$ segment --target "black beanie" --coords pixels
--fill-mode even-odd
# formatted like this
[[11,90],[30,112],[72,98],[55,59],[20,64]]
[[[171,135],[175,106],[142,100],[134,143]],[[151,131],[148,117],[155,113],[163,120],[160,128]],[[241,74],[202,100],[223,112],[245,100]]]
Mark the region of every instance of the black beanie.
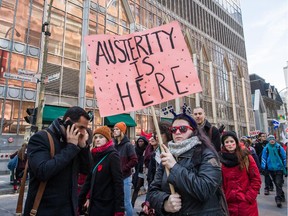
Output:
[[224,142],[228,136],[230,136],[234,139],[237,144],[239,143],[238,138],[235,132],[233,131],[226,131],[222,134],[221,141],[222,145],[224,145]]

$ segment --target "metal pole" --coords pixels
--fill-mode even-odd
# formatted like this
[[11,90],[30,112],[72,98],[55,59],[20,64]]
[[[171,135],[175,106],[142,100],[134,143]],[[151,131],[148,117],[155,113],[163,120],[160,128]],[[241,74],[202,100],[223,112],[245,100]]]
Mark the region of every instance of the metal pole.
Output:
[[[6,38],[10,29],[12,29],[12,33],[11,40],[9,44],[9,49],[8,66],[8,72],[10,73],[11,56],[13,41],[14,43],[14,34],[16,19],[17,10],[18,6],[18,0],[16,0],[15,7],[14,15],[13,19],[13,23],[12,28],[8,29],[8,31],[6,33],[5,38]],[[5,82],[4,97],[2,109],[1,118],[0,131],[0,135],[2,135],[2,133],[4,122],[5,109],[7,96],[8,88],[8,80],[6,77]]]
[[[29,12],[28,25],[26,39],[26,46],[24,58],[24,65],[23,69],[25,72],[26,68],[27,60],[28,47],[30,31],[31,22],[32,8],[33,0],[30,0],[30,7]],[[19,135],[20,124],[20,120],[22,108],[23,101],[24,85],[24,81],[22,81],[21,84],[21,95],[19,108],[18,112],[17,127],[17,135]]]
[[[42,120],[44,103],[45,89],[45,84],[44,82],[46,74],[47,59],[48,55],[48,51],[49,37],[51,34],[49,31],[49,28],[51,16],[51,10],[53,2],[53,0],[50,0],[49,8],[48,9],[47,22],[45,22],[42,26],[42,33],[46,34],[45,35],[44,50],[43,60],[43,64],[42,71],[39,84],[40,85],[39,90],[38,105],[37,116],[36,125],[40,131],[42,128]],[[46,31],[45,29],[46,26]]]

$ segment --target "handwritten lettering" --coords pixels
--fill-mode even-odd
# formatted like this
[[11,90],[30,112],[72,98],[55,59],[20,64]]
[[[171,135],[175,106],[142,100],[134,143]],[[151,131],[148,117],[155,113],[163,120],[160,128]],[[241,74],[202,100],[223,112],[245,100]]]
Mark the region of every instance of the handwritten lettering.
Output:
[[175,21],[169,24],[161,26],[141,32],[137,32],[127,35],[118,36],[116,35],[97,35],[85,37],[90,65],[97,97],[101,117],[134,111],[153,105],[201,91],[201,86],[188,49],[186,44],[179,24]]

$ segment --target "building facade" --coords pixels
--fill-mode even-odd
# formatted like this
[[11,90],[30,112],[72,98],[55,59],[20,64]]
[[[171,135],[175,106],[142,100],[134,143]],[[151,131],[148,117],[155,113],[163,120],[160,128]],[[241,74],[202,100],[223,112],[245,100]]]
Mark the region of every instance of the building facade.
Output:
[[272,120],[279,120],[281,123],[281,119],[279,119],[279,114],[283,112],[280,111],[286,112],[282,109],[283,102],[280,96],[276,87],[266,82],[263,78],[256,74],[250,74],[249,77],[250,77],[251,91],[253,100],[253,104],[255,115],[256,130],[257,130],[271,134],[277,134],[278,137],[281,131],[282,133],[282,128],[275,130]]
[[[54,0],[52,6],[50,32],[47,63],[45,76],[60,73],[60,78],[46,84],[45,101],[46,105],[65,106],[79,105],[84,108],[96,112],[92,127],[103,124],[105,120],[99,116],[98,108],[85,47],[83,43],[84,36],[90,34],[109,34],[122,35],[155,27],[176,20],[180,23],[186,42],[191,54],[191,59],[196,67],[203,90],[203,92],[174,100],[155,106],[157,117],[163,119],[172,118],[172,116],[164,116],[161,112],[161,108],[172,105],[177,109],[185,102],[192,107],[199,106],[203,107],[210,122],[217,126],[224,124],[227,130],[234,130],[240,135],[244,135],[255,128],[247,63],[240,5],[239,0],[95,0]],[[47,11],[50,0],[0,0],[0,39],[1,73],[0,82],[1,124],[1,134],[23,134],[27,125],[24,119],[26,109],[37,106],[37,83],[2,77],[5,74],[17,74],[19,70],[34,73],[41,73],[43,65],[44,35],[42,31],[42,25],[47,19]],[[140,134],[141,130],[150,131],[154,128],[150,109],[143,109],[130,114],[137,124],[135,128],[130,128],[130,138]]]

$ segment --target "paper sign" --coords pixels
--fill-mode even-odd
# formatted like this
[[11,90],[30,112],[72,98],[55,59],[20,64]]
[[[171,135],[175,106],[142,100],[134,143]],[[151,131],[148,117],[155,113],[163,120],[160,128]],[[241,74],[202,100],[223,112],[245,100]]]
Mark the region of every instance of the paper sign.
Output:
[[180,97],[202,91],[198,77],[178,22],[174,21],[172,23],[141,32],[136,32],[132,34],[119,36],[113,35],[96,35],[86,36],[85,39],[89,59],[101,117],[107,116],[139,110],[149,106],[157,104]]

